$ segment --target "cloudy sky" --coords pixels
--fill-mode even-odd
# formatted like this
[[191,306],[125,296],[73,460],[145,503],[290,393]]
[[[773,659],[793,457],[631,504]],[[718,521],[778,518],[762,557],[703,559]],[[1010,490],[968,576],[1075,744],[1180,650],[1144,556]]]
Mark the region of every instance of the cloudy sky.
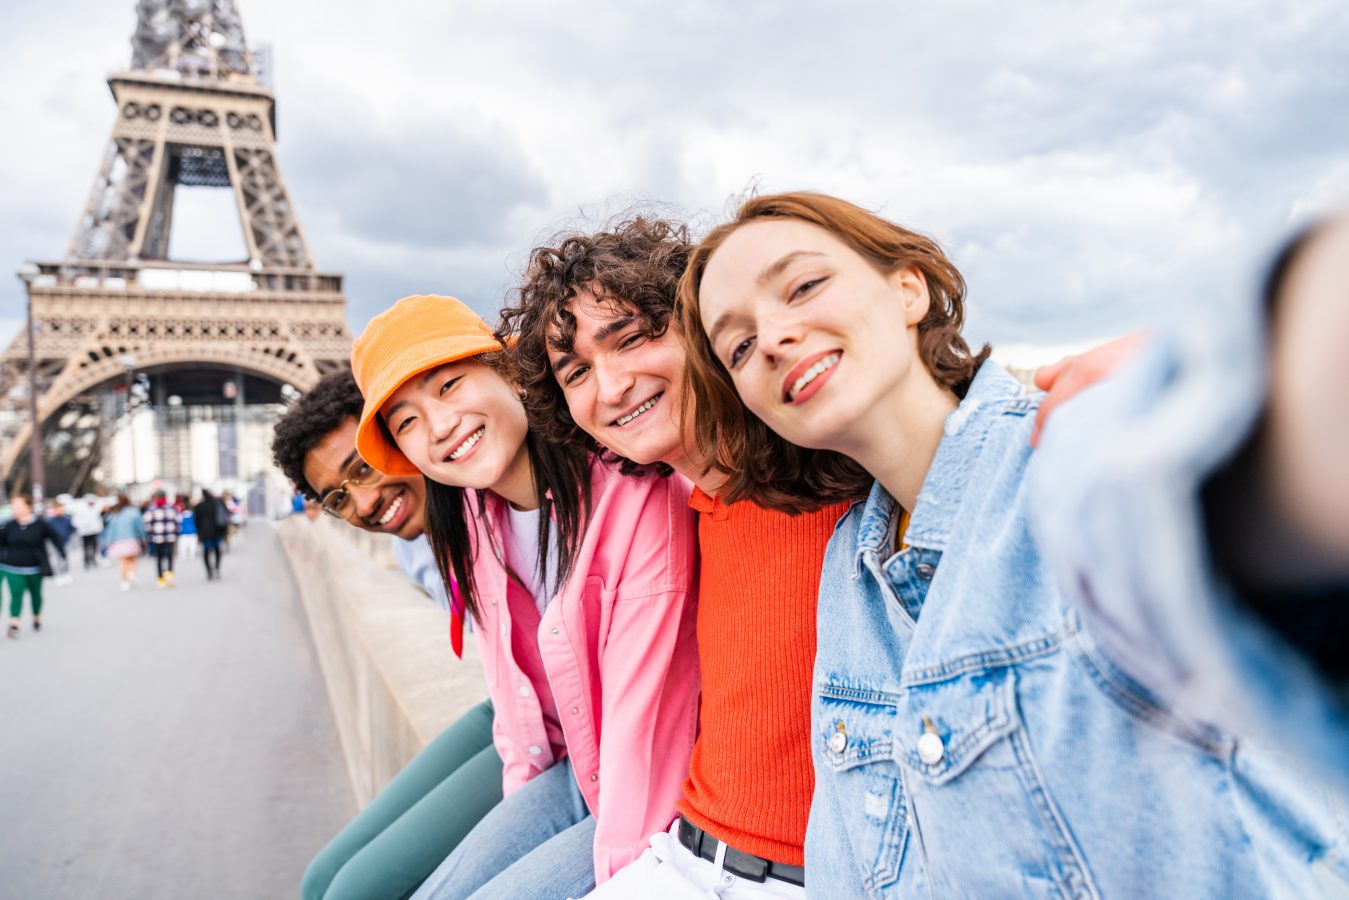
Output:
[[[1313,210],[1349,199],[1349,5],[1340,0],[1144,2],[803,2],[799,0],[687,0],[560,3],[531,0],[390,0],[358,4],[313,0],[239,0],[249,42],[272,48],[281,164],[314,255],[323,269],[345,273],[353,329],[400,296],[416,292],[454,293],[488,315],[498,308],[530,246],[562,228],[589,227],[638,204],[710,226],[743,191],[806,188],[837,193],[941,239],[972,283],[970,329],[977,338],[1006,344],[1083,342],[1118,333],[1178,305],[1219,303],[1245,290],[1273,241]],[[6,5],[0,37],[0,115],[11,137],[0,145],[0,268],[62,255],[89,190],[115,111],[103,78],[128,64],[135,14],[132,0],[48,0]],[[207,222],[208,203],[196,207],[175,247],[238,246],[237,224]],[[0,278],[0,340],[9,340],[22,316],[22,285]]]

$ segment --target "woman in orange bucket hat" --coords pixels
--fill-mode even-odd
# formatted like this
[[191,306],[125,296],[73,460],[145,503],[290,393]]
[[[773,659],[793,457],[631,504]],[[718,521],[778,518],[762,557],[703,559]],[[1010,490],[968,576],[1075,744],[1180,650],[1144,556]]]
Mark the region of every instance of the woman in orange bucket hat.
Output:
[[365,399],[356,444],[368,464],[387,474],[422,474],[427,478],[426,531],[446,583],[457,581],[465,617],[471,616],[495,709],[494,742],[504,764],[502,800],[423,885],[415,897],[580,896],[641,854],[649,837],[672,820],[695,734],[698,692],[695,622],[695,525],[686,480],[654,473],[627,475],[584,450],[548,443],[529,430],[520,392],[510,375],[510,353],[471,309],[449,296],[408,296],[371,321],[353,348],[352,368]]

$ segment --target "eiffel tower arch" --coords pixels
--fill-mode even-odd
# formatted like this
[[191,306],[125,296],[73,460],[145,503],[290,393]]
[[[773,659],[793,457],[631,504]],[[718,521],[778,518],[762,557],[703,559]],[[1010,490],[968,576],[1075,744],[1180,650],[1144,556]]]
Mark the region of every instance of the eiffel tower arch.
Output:
[[[27,287],[34,350],[30,367],[27,334],[21,333],[0,358],[0,481],[29,482],[30,370],[46,460],[65,453],[65,481],[83,482],[112,432],[137,402],[131,376],[149,373],[159,389],[140,399],[163,412],[161,400],[222,403],[226,419],[230,404],[203,398],[202,373],[218,372],[217,383],[260,384],[305,391],[325,372],[346,365],[350,346],[341,276],[317,270],[276,160],[275,95],[259,77],[258,62],[248,48],[234,0],[139,0],[130,69],[107,78],[118,111],[89,199],[62,260],[24,263],[19,272]],[[218,263],[181,262],[169,255],[177,187],[210,187],[232,192],[246,257]],[[49,476],[47,494],[81,487]]]

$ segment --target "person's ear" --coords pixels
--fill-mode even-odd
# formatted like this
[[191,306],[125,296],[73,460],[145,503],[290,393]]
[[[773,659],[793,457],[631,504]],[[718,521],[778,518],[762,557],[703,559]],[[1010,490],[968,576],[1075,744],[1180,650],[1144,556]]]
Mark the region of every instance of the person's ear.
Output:
[[931,300],[926,280],[921,270],[911,266],[903,266],[891,273],[887,280],[896,291],[904,308],[906,325],[915,326],[926,316]]

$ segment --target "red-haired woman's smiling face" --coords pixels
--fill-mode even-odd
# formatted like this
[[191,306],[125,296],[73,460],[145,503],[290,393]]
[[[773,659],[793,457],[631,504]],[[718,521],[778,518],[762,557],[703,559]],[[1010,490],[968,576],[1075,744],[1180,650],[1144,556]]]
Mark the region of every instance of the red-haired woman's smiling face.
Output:
[[897,389],[918,362],[915,350],[916,327],[928,307],[929,297],[922,275],[905,267],[888,276],[822,227],[793,219],[766,219],[747,223],[728,236],[707,263],[700,286],[700,316],[717,358],[726,366],[744,405],[785,439],[805,447],[846,450],[849,433],[886,393]]

